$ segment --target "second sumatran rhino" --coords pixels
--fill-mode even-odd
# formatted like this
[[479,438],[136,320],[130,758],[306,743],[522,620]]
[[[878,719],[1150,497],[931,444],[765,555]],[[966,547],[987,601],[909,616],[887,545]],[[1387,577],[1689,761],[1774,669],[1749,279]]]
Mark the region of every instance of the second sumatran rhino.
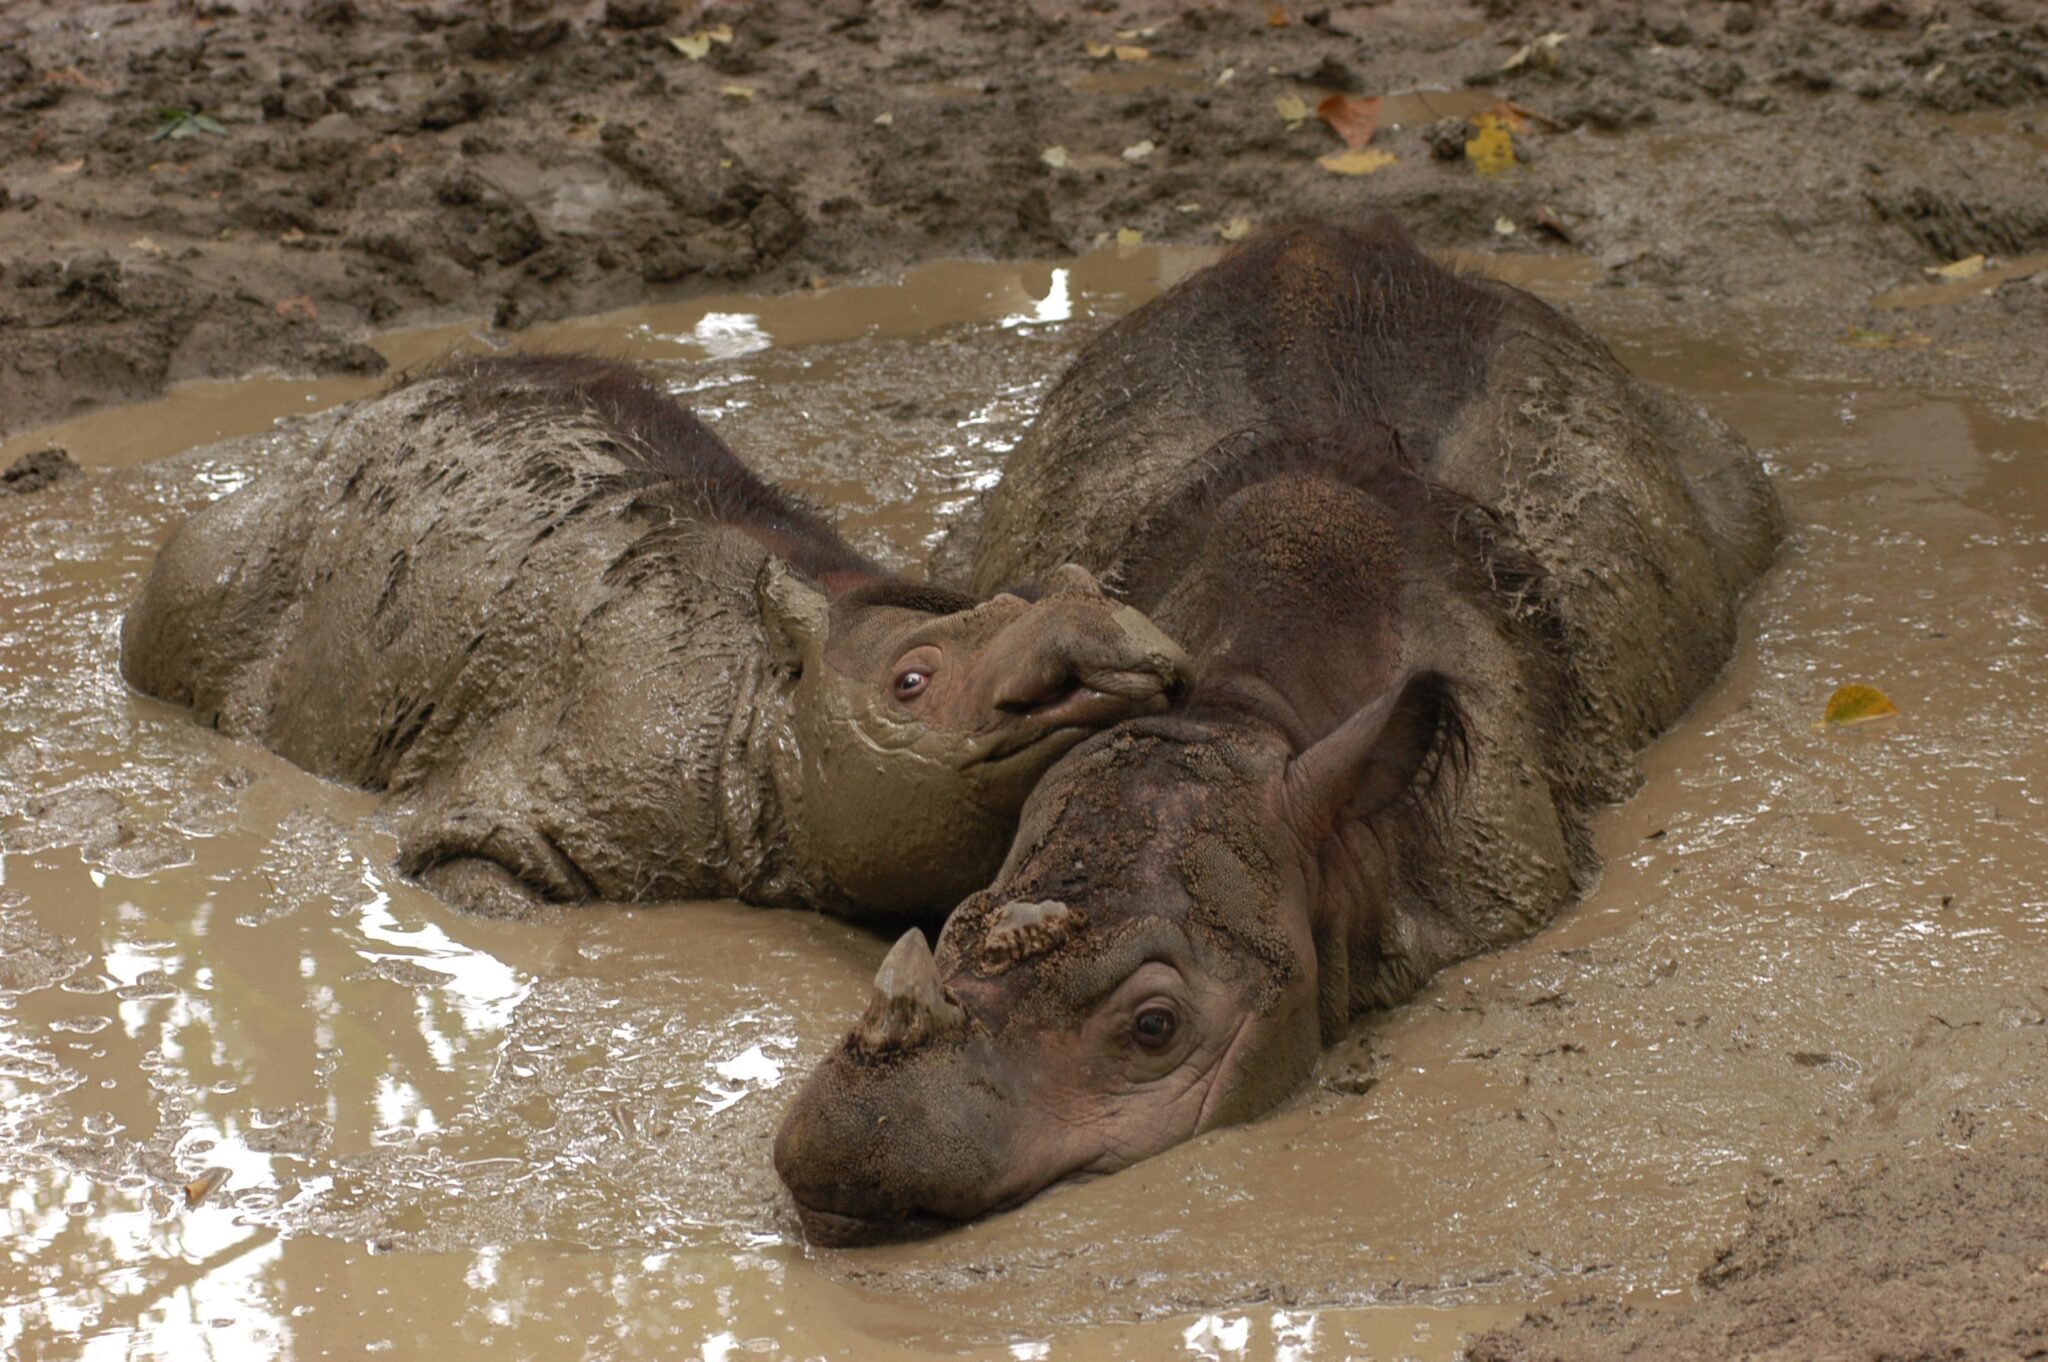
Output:
[[1308,226],[1267,233],[1132,315],[1091,344],[1056,388],[955,555],[980,585],[1069,559],[1097,566],[1195,656],[1198,687],[1180,712],[1131,720],[1078,746],[1047,774],[1025,806],[1016,842],[993,885],[959,905],[932,951],[911,931],[884,961],[867,1014],[799,1092],[777,1137],[776,1164],[813,1239],[848,1243],[927,1230],[1015,1204],[1064,1178],[1119,1169],[1216,1126],[1252,1118],[1287,1096],[1359,1012],[1402,1002],[1444,964],[1528,933],[1577,893],[1594,870],[1584,818],[1635,780],[1633,753],[1689,706],[1731,653],[1741,596],[1768,564],[1781,530],[1775,501],[1752,453],[1721,424],[1635,382],[1600,343],[1526,293],[1449,273],[1392,237]]
[[203,722],[270,747],[309,770],[401,798],[401,865],[451,901],[513,914],[543,901],[721,898],[917,919],[984,885],[999,864],[1023,800],[1046,767],[1088,733],[1120,719],[1163,709],[1185,683],[1185,656],[1140,614],[1109,599],[1080,568],[1049,566],[1037,600],[995,589],[979,599],[892,577],[848,546],[822,518],[748,471],[709,430],[638,373],[591,358],[540,356],[462,361],[353,408],[256,481],[202,511],[172,535],[123,627],[122,671],[139,690],[194,707]]

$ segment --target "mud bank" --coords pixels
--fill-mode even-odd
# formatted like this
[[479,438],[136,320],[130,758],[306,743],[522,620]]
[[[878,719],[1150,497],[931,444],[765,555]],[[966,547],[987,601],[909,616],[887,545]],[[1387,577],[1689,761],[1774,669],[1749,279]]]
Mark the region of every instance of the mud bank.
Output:
[[[386,359],[365,341],[379,329],[466,317],[504,328],[735,284],[782,289],[862,277],[938,256],[1060,256],[1133,231],[1151,242],[1216,243],[1235,220],[1395,211],[1427,245],[1582,255],[1613,280],[1664,288],[1677,307],[1726,300],[1810,307],[1815,342],[1900,350],[1955,340],[1953,327],[1897,324],[1877,300],[1935,267],[1980,253],[2006,262],[2048,249],[2048,211],[2036,189],[2048,142],[2048,23],[2022,0],[1835,0],[1817,5],[1389,2],[1186,6],[1158,1],[983,5],[939,0],[701,5],[670,0],[458,3],[328,0],[123,4],[22,0],[0,12],[0,432],[160,391],[167,383],[269,367],[297,374],[374,373]],[[1361,177],[1318,164],[1343,143],[1302,109],[1329,93],[1389,96],[1371,145],[1397,159]],[[1471,115],[1504,97],[1531,112],[1508,174],[1483,176],[1463,154]],[[2025,327],[2048,319],[2036,262],[1997,282],[1997,308]],[[1980,357],[2039,391],[2042,361],[1993,344]],[[699,59],[672,44],[706,32]]]

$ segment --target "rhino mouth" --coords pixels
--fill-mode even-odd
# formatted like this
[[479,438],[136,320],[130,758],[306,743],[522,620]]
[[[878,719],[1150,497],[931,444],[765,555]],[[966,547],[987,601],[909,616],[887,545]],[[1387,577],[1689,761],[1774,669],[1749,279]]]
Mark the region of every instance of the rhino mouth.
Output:
[[796,1207],[805,1238],[812,1245],[824,1248],[851,1248],[875,1246],[926,1238],[957,1227],[961,1222],[934,1214],[914,1213],[886,1216],[869,1216],[811,1206],[798,1198]]
[[1165,712],[1185,689],[1179,678],[1164,678],[1152,671],[1092,673],[1085,680],[1076,678],[1054,693],[1037,696],[1028,703],[1001,703],[996,707],[1011,717],[969,764],[999,761],[1055,740],[1065,740],[1068,748],[1084,736],[1129,718]]

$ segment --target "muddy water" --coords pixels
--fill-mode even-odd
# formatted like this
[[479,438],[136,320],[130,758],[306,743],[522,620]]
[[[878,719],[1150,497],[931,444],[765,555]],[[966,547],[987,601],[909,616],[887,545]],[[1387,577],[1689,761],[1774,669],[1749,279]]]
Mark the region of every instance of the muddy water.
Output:
[[[1683,1295],[1757,1182],[2039,1126],[2048,1065],[2048,852],[2042,847],[2048,600],[2048,439],[2040,425],[1938,395],[1771,377],[1802,369],[1799,319],[1753,314],[1670,323],[1669,305],[1544,265],[1523,276],[1587,314],[1635,369],[1712,407],[1768,452],[1799,531],[1751,607],[1743,650],[1721,685],[1647,759],[1644,791],[1599,820],[1606,877],[1584,904],[1530,943],[1446,973],[1413,1005],[1368,1023],[1326,1057],[1318,1082],[1276,1115],[931,1243],[841,1254],[803,1247],[767,1163],[782,1103],[858,1006],[884,944],[820,917],[719,905],[581,912],[538,926],[461,919],[389,873],[394,843],[367,799],[195,728],[184,713],[126,693],[114,672],[116,621],[170,523],[257,472],[276,434],[165,459],[196,440],[253,432],[348,391],[280,380],[202,389],[55,432],[96,475],[0,516],[0,1185],[7,1190],[0,1347],[21,1358],[243,1356],[1431,1358],[1532,1303],[1597,1289],[1651,1302]],[[895,288],[703,301],[545,330],[541,343],[594,345],[651,362],[748,458],[837,507],[865,547],[911,563],[949,510],[990,479],[1044,387],[1092,329],[1200,262],[1142,250],[1053,265],[932,267]],[[1883,685],[1905,714],[1873,732],[1816,732],[1820,704],[1845,679]],[[451,332],[390,342],[397,358],[492,338]],[[185,1189],[212,1168],[228,1179],[189,1208]]]

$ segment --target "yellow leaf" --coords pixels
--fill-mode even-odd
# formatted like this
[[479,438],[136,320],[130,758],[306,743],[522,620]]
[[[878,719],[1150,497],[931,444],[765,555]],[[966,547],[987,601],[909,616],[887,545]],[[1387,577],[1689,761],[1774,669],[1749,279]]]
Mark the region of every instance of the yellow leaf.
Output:
[[704,60],[713,44],[730,45],[734,37],[730,26],[721,24],[697,31],[687,35],[669,38],[670,44],[677,51],[692,61]]
[[1500,175],[1514,167],[1516,163],[1511,133],[1503,121],[1491,114],[1480,114],[1474,119],[1476,135],[1465,143],[1465,155],[1477,172],[1483,175]]
[[1250,234],[1252,226],[1248,217],[1234,217],[1218,228],[1219,236],[1226,241],[1234,241],[1242,239]]
[[1117,45],[1112,49],[1117,62],[1142,62],[1150,60],[1152,54],[1146,47],[1135,45]]
[[719,92],[721,96],[731,99],[743,101],[750,101],[754,99],[756,92],[753,87],[736,84],[725,84],[720,87]]
[[1876,688],[1867,685],[1852,683],[1839,687],[1829,699],[1824,716],[1825,723],[1837,726],[1853,726],[1893,716],[1899,712],[1889,698]]
[[1055,145],[1045,148],[1041,153],[1041,160],[1047,165],[1054,168],[1064,168],[1069,162],[1069,152],[1064,146]]
[[1112,55],[1112,44],[1084,41],[1084,50],[1090,59],[1100,60]]
[[893,112],[884,112],[877,115],[873,121],[874,125],[886,127],[893,124]]
[[1119,247],[1130,248],[1141,245],[1143,241],[1143,233],[1139,230],[1128,228],[1120,228],[1116,234],[1116,242]]
[[1287,121],[1291,128],[1300,124],[1310,116],[1311,108],[1297,95],[1287,95],[1276,98],[1273,102],[1273,106],[1280,117]]
[[1510,219],[1504,216],[1497,216],[1493,226],[1493,231],[1497,236],[1508,237],[1515,235],[1517,231],[1516,224]]
[[1377,148],[1369,148],[1360,150],[1332,153],[1319,158],[1317,163],[1326,169],[1339,174],[1354,176],[1369,174],[1396,163],[1399,158],[1394,154]]
[[1942,267],[1927,267],[1925,272],[1947,281],[1956,281],[1970,279],[1983,271],[1987,260],[1981,253],[1962,258]]
[[1151,155],[1156,148],[1155,144],[1149,139],[1144,139],[1123,149],[1121,153],[1122,158],[1133,163],[1140,161]]

